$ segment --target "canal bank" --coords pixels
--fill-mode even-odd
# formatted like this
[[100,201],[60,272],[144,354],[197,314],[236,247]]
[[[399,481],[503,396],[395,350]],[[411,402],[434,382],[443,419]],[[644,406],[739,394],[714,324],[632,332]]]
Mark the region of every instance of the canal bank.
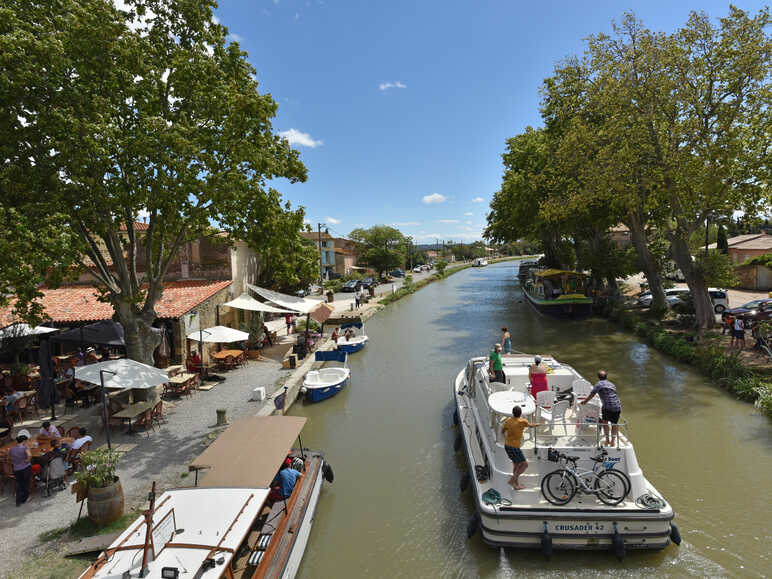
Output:
[[[369,346],[350,358],[352,385],[336,397],[315,405],[296,404],[290,413],[310,417],[303,436],[306,446],[323,449],[335,468],[335,484],[325,487],[299,577],[495,577],[572,575],[590,577],[620,574],[673,577],[714,576],[765,576],[770,563],[768,487],[772,479],[772,431],[766,418],[711,385],[688,366],[671,360],[607,321],[560,322],[537,315],[523,299],[510,264],[465,270],[393,304],[368,322]],[[591,379],[604,366],[617,384],[640,462],[646,474],[675,507],[684,543],[657,553],[630,553],[621,564],[609,553],[559,552],[548,563],[536,552],[491,550],[477,538],[466,540],[466,524],[473,511],[470,497],[459,493],[459,482],[465,471],[464,458],[454,453],[450,381],[471,356],[485,354],[499,338],[501,325],[509,326],[517,350],[553,354]]]

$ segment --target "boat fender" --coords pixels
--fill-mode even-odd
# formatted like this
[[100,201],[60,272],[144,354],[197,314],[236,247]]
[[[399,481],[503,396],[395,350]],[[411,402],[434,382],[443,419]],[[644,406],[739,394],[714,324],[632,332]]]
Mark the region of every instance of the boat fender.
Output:
[[548,531],[548,526],[546,521],[543,522],[544,527],[544,531],[541,538],[541,545],[542,553],[548,561],[551,557],[553,548],[552,547],[552,538]]
[[465,471],[461,478],[460,483],[460,488],[461,492],[463,492],[467,490],[469,486],[471,481],[471,477],[469,473]]
[[454,412],[453,417],[453,421],[455,425],[458,425],[459,421],[458,409],[457,411],[457,408]]
[[622,536],[618,530],[617,524],[618,523],[614,522],[614,533],[612,536],[612,549],[615,555],[619,561],[622,561],[625,555],[625,547],[624,540]]
[[478,512],[475,512],[469,520],[467,526],[467,538],[470,538],[477,532],[480,525],[480,516]]
[[325,480],[331,484],[334,480],[334,473],[332,468],[329,463],[325,463],[322,468],[322,472]]
[[304,395],[306,394],[308,390],[307,387],[304,386],[300,388],[300,393]]
[[458,452],[461,448],[462,444],[462,438],[461,434],[458,434],[455,439],[454,442],[454,451]]
[[671,522],[670,527],[671,525],[671,530],[670,537],[671,541],[677,545],[681,545],[682,539],[680,533],[677,526]]

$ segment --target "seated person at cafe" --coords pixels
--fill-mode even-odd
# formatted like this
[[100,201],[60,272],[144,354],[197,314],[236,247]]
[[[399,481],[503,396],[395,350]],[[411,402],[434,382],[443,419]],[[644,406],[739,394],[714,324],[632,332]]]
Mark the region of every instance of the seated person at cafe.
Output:
[[85,364],[91,364],[95,363],[99,361],[99,359],[94,348],[90,347],[86,349],[85,358]]
[[39,432],[39,436],[51,438],[57,438],[61,437],[61,433],[56,426],[52,425],[50,421],[44,421],[41,427]]
[[297,482],[301,475],[301,473],[291,467],[292,462],[290,458],[286,458],[279,471],[271,484],[271,491],[268,498],[275,501],[289,498]]
[[7,411],[16,411],[16,402],[25,395],[17,391],[13,386],[10,393],[4,397],[4,401]]
[[66,451],[60,444],[59,440],[55,438],[51,440],[51,446],[49,450],[42,455],[39,460],[39,463],[42,469],[43,474],[45,471],[45,467],[55,458],[60,457],[64,459],[66,455]]
[[196,350],[192,350],[186,364],[188,371],[196,373],[200,372],[202,365],[202,361]]
[[73,442],[72,447],[73,450],[77,450],[87,443],[93,442],[93,437],[87,434],[87,429],[82,426],[79,430],[79,437]]

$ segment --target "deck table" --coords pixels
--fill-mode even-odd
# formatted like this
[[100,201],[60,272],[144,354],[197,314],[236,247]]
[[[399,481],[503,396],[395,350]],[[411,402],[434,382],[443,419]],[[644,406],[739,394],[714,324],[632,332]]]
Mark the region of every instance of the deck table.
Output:
[[132,421],[145,412],[153,408],[156,403],[144,401],[132,404],[118,412],[114,414],[110,417],[119,419],[123,421],[128,419],[129,425],[127,433],[133,433],[132,426]]

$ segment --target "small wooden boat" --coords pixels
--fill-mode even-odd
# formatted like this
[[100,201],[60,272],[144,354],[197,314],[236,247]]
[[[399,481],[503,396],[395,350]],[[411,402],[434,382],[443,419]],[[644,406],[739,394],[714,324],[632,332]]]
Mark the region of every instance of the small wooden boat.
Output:
[[532,271],[531,276],[523,286],[523,290],[529,302],[539,312],[558,318],[564,318],[573,319],[591,316],[593,302],[592,298],[584,295],[586,275],[582,273],[574,271],[551,269],[537,271]]
[[[182,579],[193,578],[293,578],[298,570],[311,530],[323,480],[333,481],[332,470],[320,453],[292,447],[306,421],[303,417],[269,416],[239,420],[230,427],[190,465],[189,470],[194,471],[196,486],[165,491],[156,501],[154,483],[150,508],[113,542],[80,577],[85,578],[118,578],[157,577]],[[290,453],[293,458],[291,468],[302,471],[289,497],[274,501],[271,495],[271,483]],[[198,480],[200,471],[205,471],[202,480]]]
[[305,393],[306,400],[310,402],[317,402],[332,397],[343,389],[350,379],[350,369],[346,366],[347,354],[345,350],[333,350],[331,351],[316,351],[315,356],[316,362],[327,362],[336,361],[344,364],[344,367],[327,367],[309,371],[306,376],[301,391]]
[[[349,354],[361,350],[365,346],[368,341],[368,337],[365,332],[363,322],[360,320],[348,322],[341,325],[341,330],[344,331],[350,328],[354,333],[351,337],[347,338],[344,336],[339,337],[336,343],[338,349],[344,351]],[[361,330],[359,334],[356,333],[357,329]]]

